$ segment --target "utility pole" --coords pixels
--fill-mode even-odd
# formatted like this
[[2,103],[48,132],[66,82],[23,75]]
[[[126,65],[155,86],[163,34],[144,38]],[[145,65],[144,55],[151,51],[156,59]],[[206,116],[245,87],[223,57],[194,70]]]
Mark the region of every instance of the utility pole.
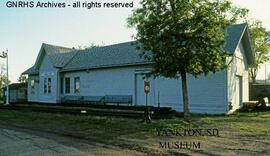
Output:
[[5,51],[2,51],[2,55],[0,55],[1,58],[6,58],[6,70],[7,74],[6,72],[7,76],[6,89],[6,105],[9,105],[9,83],[8,85],[9,80],[9,76],[8,72],[9,74],[8,69],[8,50]]

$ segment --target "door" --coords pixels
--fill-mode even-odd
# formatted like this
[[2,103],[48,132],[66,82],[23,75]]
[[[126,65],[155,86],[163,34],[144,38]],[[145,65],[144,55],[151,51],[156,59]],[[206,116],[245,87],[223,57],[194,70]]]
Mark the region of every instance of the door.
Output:
[[235,89],[235,99],[236,97],[235,101],[235,105],[237,109],[238,108],[242,107],[242,96],[243,98],[242,91],[242,85],[243,87],[242,82],[242,77],[240,76],[236,76],[236,80],[235,84],[236,82]]

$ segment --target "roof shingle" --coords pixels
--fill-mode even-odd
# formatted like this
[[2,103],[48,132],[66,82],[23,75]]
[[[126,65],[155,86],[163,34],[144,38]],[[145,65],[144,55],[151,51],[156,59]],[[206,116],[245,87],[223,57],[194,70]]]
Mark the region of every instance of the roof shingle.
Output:
[[63,67],[62,71],[72,70],[89,69],[93,68],[110,67],[117,66],[122,65],[120,66],[132,65],[149,63],[149,61],[145,60],[139,56],[139,52],[136,47],[135,42],[125,42],[127,43],[123,43],[107,46],[94,48],[83,50],[78,52],[74,58],[65,66]]
[[42,46],[52,61],[53,65],[56,67],[63,67],[68,63],[69,59],[70,61],[73,57],[78,52],[74,49],[58,46],[42,43],[44,44]]

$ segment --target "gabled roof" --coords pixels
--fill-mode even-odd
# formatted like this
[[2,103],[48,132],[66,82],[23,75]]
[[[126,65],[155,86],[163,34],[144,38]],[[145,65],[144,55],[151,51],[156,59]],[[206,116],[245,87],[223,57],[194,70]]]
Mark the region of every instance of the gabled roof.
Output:
[[[139,56],[139,52],[136,48],[135,41],[131,42],[127,42],[108,46],[102,47],[98,47],[96,48],[83,50],[77,53],[77,54],[67,65],[63,67],[62,71],[80,70],[85,69],[102,68],[106,67],[125,66],[129,65],[148,64],[152,63],[146,60],[145,60]],[[248,33],[247,30],[247,24],[246,23],[242,24],[233,25],[228,27],[227,32],[225,50],[230,54],[234,53],[244,34]],[[252,53],[252,50],[247,52]],[[252,57],[251,53],[249,57]],[[248,48],[251,49],[251,47]],[[246,43],[249,44],[251,43]],[[248,59],[251,60],[253,59]]]
[[40,50],[34,66],[22,73],[25,74],[38,74],[38,72],[39,66],[45,54],[46,53],[53,64],[53,66],[59,68],[63,67],[74,57],[77,52],[75,49],[58,46],[43,43]]
[[234,53],[242,37],[242,36],[244,33],[247,26],[247,24],[245,23],[241,24],[240,24],[229,26],[227,30],[226,40],[226,44],[225,49],[228,53]]
[[41,59],[45,52],[47,54],[55,67],[64,67],[69,60],[78,52],[74,49],[58,46],[52,45],[43,43],[41,48],[40,51],[39,55],[36,61],[35,65],[38,69],[38,64],[39,64]]
[[[136,47],[135,41],[134,41],[100,47],[82,50],[78,50],[62,47],[47,44],[43,44],[42,46],[37,60],[35,66],[27,70],[24,74],[34,73],[38,73],[38,65],[39,61],[46,52],[55,67],[61,68],[61,71],[69,71],[89,69],[110,67],[123,66],[134,65],[149,64],[153,63],[139,56],[140,53]],[[225,50],[230,54],[234,54],[235,51],[240,42],[243,41],[244,46],[249,64],[253,64],[254,60],[254,53],[252,49],[250,40],[247,28],[247,24],[239,24],[228,27],[227,32]],[[150,54],[152,52],[147,52]]]
[[136,48],[135,42],[125,42],[127,43],[123,43],[112,45],[101,47],[94,48],[83,50],[78,52],[74,58],[64,67],[63,67],[62,71],[76,70],[87,69],[99,68],[104,67],[125,66],[132,65],[145,64],[149,64],[150,62],[139,56],[139,52]]
[[247,22],[242,24],[238,24],[230,26],[229,26],[227,30],[226,43],[225,49],[228,53],[233,54],[236,50],[237,47],[241,41],[242,41],[246,56],[248,63],[249,67],[250,66],[254,65],[255,61],[255,55],[251,42],[250,34],[249,34]]
[[34,67],[36,66],[32,66],[32,67],[23,72],[22,74],[26,74],[33,75],[39,74],[39,70]]
[[[22,88],[27,88],[27,83],[11,83],[13,84],[9,84],[9,89],[12,90],[16,90]],[[6,87],[2,87],[3,90],[6,90]]]

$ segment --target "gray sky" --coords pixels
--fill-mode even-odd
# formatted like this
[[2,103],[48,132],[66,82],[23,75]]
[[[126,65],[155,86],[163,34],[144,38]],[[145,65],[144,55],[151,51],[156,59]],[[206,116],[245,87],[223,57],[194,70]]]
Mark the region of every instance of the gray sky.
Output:
[[[5,7],[6,0],[1,0],[0,5],[0,52],[6,49],[9,49],[10,67],[10,78],[12,82],[16,82],[20,74],[21,73],[33,65],[37,56],[42,43],[46,43],[70,47],[76,47],[79,45],[89,45],[92,43],[101,44],[103,43],[107,45],[115,43],[124,42],[132,40],[131,35],[136,32],[132,29],[127,28],[126,23],[126,19],[131,13],[132,9],[90,9],[90,10],[79,8],[81,9],[41,9],[9,8]],[[265,26],[270,30],[270,13],[269,8],[270,4],[270,0],[234,0],[234,3],[239,6],[248,8],[252,17],[263,21]],[[96,0],[100,2],[132,2],[132,0]],[[138,1],[134,0],[134,7],[138,7]],[[4,63],[4,59],[0,59],[0,63]],[[72,2],[77,0],[68,0]]]

